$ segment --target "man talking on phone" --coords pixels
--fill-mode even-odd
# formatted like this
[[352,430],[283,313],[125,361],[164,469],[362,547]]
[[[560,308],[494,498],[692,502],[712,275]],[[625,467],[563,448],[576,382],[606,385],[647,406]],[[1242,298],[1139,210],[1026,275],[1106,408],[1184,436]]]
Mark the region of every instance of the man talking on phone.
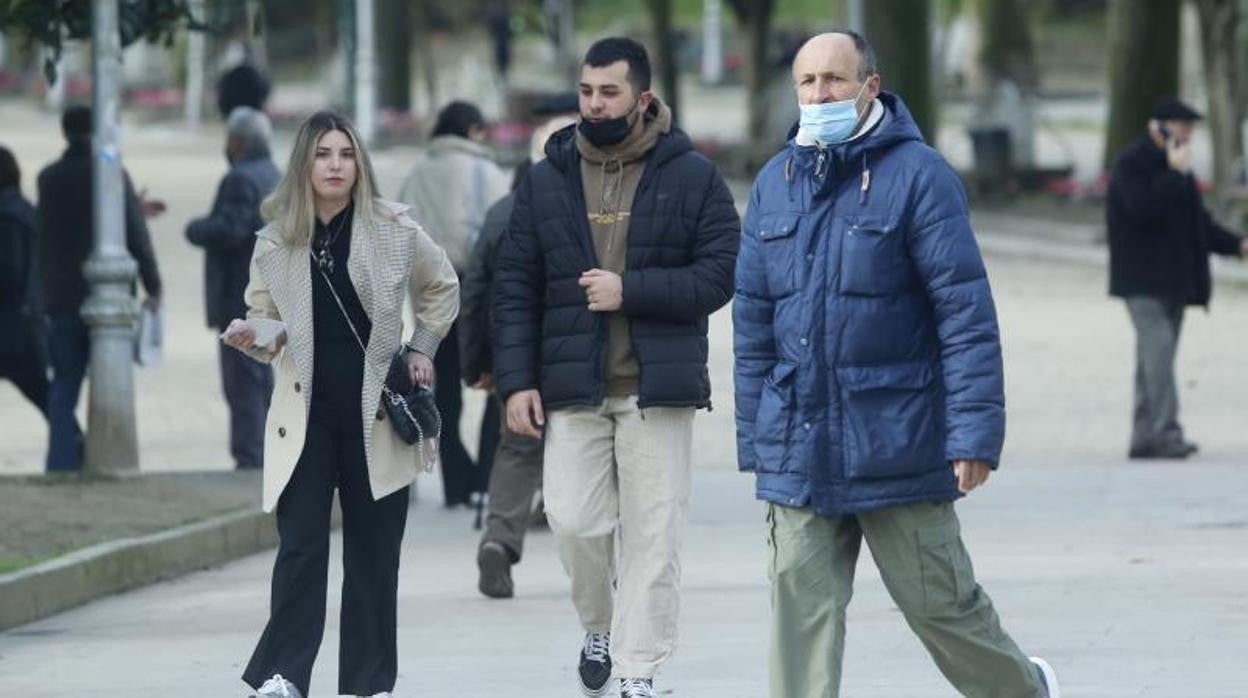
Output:
[[1185,306],[1209,306],[1212,288],[1208,255],[1248,256],[1248,242],[1217,223],[1205,208],[1192,173],[1192,131],[1201,114],[1174,98],[1163,98],[1154,108],[1145,135],[1127,148],[1113,166],[1108,192],[1107,217],[1110,258],[1110,295],[1123,298],[1136,333],[1136,366],[1134,378],[1134,415],[1129,457],[1133,459],[1184,459],[1196,453],[1198,446],[1186,439],[1179,421],[1174,364]]

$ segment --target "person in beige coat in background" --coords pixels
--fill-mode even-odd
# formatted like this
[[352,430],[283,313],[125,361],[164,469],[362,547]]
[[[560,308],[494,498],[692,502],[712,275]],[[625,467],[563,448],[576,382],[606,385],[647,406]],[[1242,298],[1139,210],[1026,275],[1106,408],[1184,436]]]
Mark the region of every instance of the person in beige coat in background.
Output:
[[[453,101],[439,111],[428,145],[412,165],[398,193],[398,200],[419,210],[435,241],[445,249],[454,269],[462,278],[470,264],[488,209],[510,191],[511,176],[496,164],[487,144],[488,132],[487,123],[479,108],[467,102]],[[444,436],[438,443],[445,505],[449,508],[472,503],[474,492],[479,498],[486,490],[499,428],[499,411],[495,401],[488,401],[478,438],[478,458],[473,460],[459,434],[463,403],[463,387],[458,379],[461,373],[459,325],[456,321],[434,359],[437,373],[445,379],[435,385],[436,404],[443,418]]]
[[[432,358],[458,312],[458,281],[445,253],[407,213],[408,207],[374,198],[377,186],[370,161],[353,126],[342,116],[320,111],[301,124],[286,175],[262,209],[269,223],[258,233],[246,295],[248,320],[234,320],[221,338],[227,344],[276,367],[275,388],[266,426],[263,509],[276,512],[280,543],[273,575],[270,618],[243,676],[258,696],[306,697],[325,622],[331,502],[337,487],[343,515],[344,558],[338,693],[359,696],[389,696],[397,676],[396,605],[400,545],[406,521],[409,486],[422,466],[420,450],[400,440],[381,405],[382,386],[393,355],[402,347],[412,380],[427,386],[434,381]],[[402,306],[410,285],[416,325],[402,342]]]

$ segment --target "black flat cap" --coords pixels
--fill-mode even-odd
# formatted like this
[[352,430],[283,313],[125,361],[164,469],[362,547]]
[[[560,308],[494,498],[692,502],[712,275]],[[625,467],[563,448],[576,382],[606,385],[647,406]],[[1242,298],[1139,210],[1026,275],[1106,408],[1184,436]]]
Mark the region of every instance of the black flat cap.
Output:
[[1175,98],[1171,97],[1164,97],[1157,102],[1152,111],[1151,118],[1163,121],[1195,121],[1202,120],[1203,116],[1192,108]]
[[579,112],[579,100],[576,92],[564,92],[547,98],[537,103],[532,109],[532,115],[539,116],[554,115]]

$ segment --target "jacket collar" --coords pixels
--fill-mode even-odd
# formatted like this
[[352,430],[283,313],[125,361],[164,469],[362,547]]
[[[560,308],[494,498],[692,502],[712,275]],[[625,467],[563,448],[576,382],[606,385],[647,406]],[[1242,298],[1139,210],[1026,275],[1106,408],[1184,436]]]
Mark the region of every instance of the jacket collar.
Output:
[[92,143],[90,139],[75,139],[69,141],[63,155],[64,158],[71,158],[90,157],[92,149]]
[[493,158],[488,148],[482,144],[461,136],[450,134],[444,134],[432,137],[428,145],[428,151],[433,154],[462,153],[493,160]]

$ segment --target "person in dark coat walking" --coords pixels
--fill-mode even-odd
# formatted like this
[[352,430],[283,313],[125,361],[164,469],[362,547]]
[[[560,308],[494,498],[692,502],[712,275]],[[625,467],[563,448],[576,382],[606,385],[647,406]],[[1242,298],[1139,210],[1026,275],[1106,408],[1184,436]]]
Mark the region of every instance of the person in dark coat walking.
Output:
[[[533,503],[542,479],[542,440],[513,431],[502,421],[499,440],[489,481],[488,506],[485,530],[478,549],[479,589],[484,595],[494,598],[509,598],[515,594],[510,568],[521,560],[525,534],[534,516]],[[493,392],[494,386],[491,338],[491,302],[494,290],[498,248],[506,232],[514,207],[515,195],[513,191],[491,207],[486,216],[472,262],[462,280],[460,326],[461,368],[464,382],[471,387]],[[532,136],[529,159],[516,169],[515,185],[523,180],[532,164],[544,158],[544,147],[551,133],[576,122],[574,116],[564,115],[552,118],[537,128]],[[570,94],[574,111],[577,98]]]
[[[226,156],[231,168],[220,184],[210,213],[189,223],[185,236],[193,244],[205,249],[205,296],[207,325],[224,333],[232,319],[246,315],[244,291],[248,282],[256,232],[265,226],[260,211],[261,201],[272,192],[281,176],[270,155],[271,124],[263,113],[249,107],[236,107],[227,120]],[[218,350],[223,390],[230,412],[230,452],[238,469],[260,469],[263,464],[264,427],[273,387],[272,368],[218,342]]]
[[865,539],[892,599],[947,679],[965,696],[984,698],[1059,698],[1056,676],[1044,660],[1028,658],[1002,628],[992,602],[976,582],[953,502],[983,484],[999,464],[1005,429],[1003,366],[994,300],[970,224],[965,191],[956,173],[923,139],[901,98],[883,91],[874,52],[866,38],[849,30],[816,35],[799,50],[792,69],[801,117],[786,146],[761,169],[751,192],[737,265],[734,328],[737,441],[739,469],[756,474],[757,496],[766,502],[772,609],[770,696],[838,696],[848,607],[860,548]]
[[494,298],[495,381],[512,431],[545,438],[543,493],[548,519],[572,583],[572,598],[585,634],[577,667],[581,688],[587,695],[601,695],[614,671],[623,698],[652,697],[654,672],[674,651],[679,602],[680,533],[690,489],[693,415],[697,408],[710,408],[707,317],[730,300],[740,223],[731,195],[714,165],[693,150],[689,137],[672,125],[671,110],[650,91],[650,64],[644,48],[629,38],[606,38],[592,45],[580,70],[580,123],[556,132],[518,190],[509,228],[500,248]]
[[12,381],[19,390],[46,418],[49,386],[43,316],[39,301],[34,217],[34,208],[22,195],[20,187],[21,173],[15,157],[7,148],[0,147],[0,325],[4,330],[0,335],[0,378]]
[[[74,413],[90,356],[90,332],[79,311],[90,290],[82,268],[94,245],[92,158],[92,113],[89,107],[75,106],[64,111],[61,126],[69,145],[61,158],[44,169],[38,177],[37,230],[42,296],[49,324],[48,347],[53,374],[49,396],[50,433],[47,465],[48,471],[69,471],[81,469],[83,436]],[[144,206],[134,190],[129,177],[123,170],[127,249],[138,265],[139,276],[150,306],[159,306],[162,284],[144,215]]]
[[1174,366],[1185,306],[1208,306],[1213,288],[1208,255],[1245,256],[1248,252],[1248,242],[1217,223],[1204,206],[1191,171],[1191,139],[1194,123],[1202,118],[1194,109],[1170,97],[1156,104],[1146,134],[1126,149],[1114,165],[1110,181],[1106,209],[1110,257],[1110,295],[1123,298],[1136,333],[1133,427],[1129,449],[1130,459],[1185,458],[1197,452],[1197,445],[1187,440],[1178,419],[1178,400]]

